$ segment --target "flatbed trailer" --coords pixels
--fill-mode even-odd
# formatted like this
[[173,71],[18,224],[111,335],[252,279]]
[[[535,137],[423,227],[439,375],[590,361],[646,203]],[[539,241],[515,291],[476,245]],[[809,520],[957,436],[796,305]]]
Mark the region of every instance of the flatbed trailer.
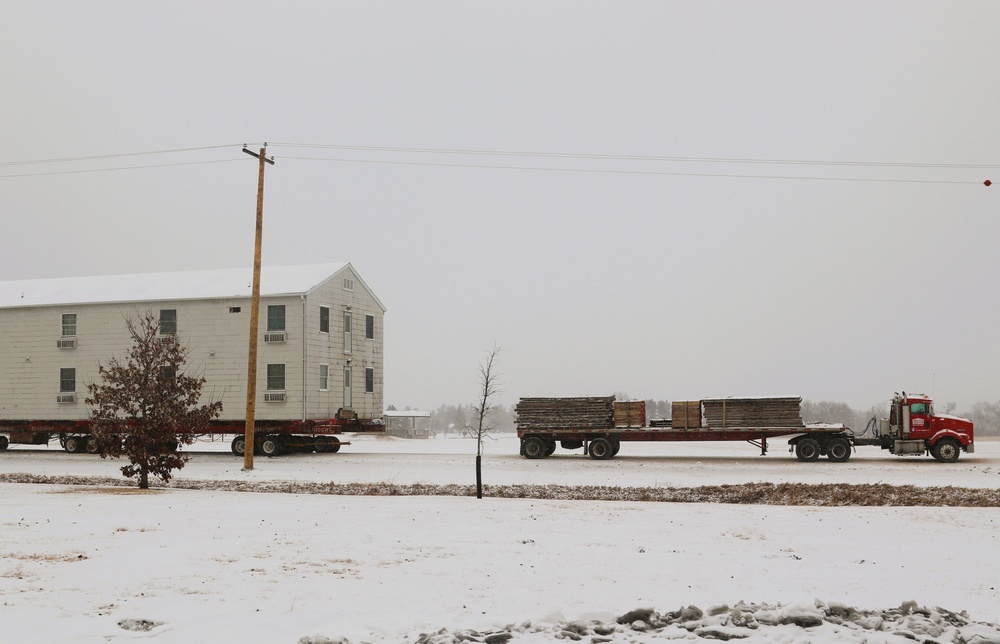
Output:
[[[337,453],[341,447],[351,443],[340,438],[343,433],[379,433],[385,431],[381,419],[359,419],[348,414],[343,417],[317,420],[255,420],[254,452],[268,457],[293,452]],[[6,449],[8,444],[47,445],[53,440],[58,440],[61,447],[71,453],[96,452],[97,446],[91,435],[89,420],[0,420],[0,450]],[[208,432],[195,434],[196,437],[232,436],[231,449],[235,455],[243,456],[245,448],[245,422],[240,420],[212,420]]]
[[890,404],[890,418],[871,420],[863,432],[857,433],[840,423],[803,423],[800,409],[801,397],[721,398],[673,402],[671,420],[647,422],[644,401],[617,401],[614,397],[522,398],[516,408],[521,455],[532,460],[552,455],[558,446],[571,450],[583,448],[585,454],[596,460],[610,459],[617,454],[622,442],[672,442],[745,441],[759,448],[762,456],[767,455],[769,439],[787,438],[789,449],[801,461],[817,461],[822,455],[835,462],[846,462],[858,446],[874,446],[900,456],[929,454],[940,462],[955,462],[961,452],[974,453],[974,428],[971,420],[934,412],[932,399],[924,395],[909,395],[896,393]]
[[672,442],[745,441],[760,449],[761,456],[765,456],[769,448],[768,440],[789,437],[789,446],[801,460],[812,461],[824,455],[837,462],[849,460],[855,440],[844,425],[825,423],[800,427],[736,427],[723,430],[695,429],[679,429],[652,427],[600,429],[591,428],[581,429],[565,428],[518,430],[518,435],[521,440],[521,455],[531,459],[543,458],[554,453],[557,445],[570,450],[584,448],[584,453],[597,460],[606,460],[618,454],[622,442]]

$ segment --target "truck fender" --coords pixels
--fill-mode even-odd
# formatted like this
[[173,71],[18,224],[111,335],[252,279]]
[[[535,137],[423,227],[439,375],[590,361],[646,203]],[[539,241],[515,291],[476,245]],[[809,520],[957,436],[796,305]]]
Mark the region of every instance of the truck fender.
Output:
[[928,439],[928,446],[932,447],[943,438],[952,438],[956,440],[964,447],[968,447],[972,441],[967,434],[960,434],[952,430],[945,429],[938,432]]

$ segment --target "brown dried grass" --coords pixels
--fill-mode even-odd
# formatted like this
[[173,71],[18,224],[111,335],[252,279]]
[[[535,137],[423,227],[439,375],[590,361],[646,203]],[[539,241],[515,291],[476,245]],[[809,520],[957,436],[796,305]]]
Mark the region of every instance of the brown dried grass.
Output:
[[[734,485],[683,487],[640,487],[529,485],[485,485],[484,494],[489,497],[545,500],[698,503],[839,507],[846,506],[893,507],[1000,507],[1000,489],[987,488],[898,486],[885,484],[862,484],[745,483]],[[294,481],[256,482],[225,480],[175,480],[165,486],[161,484],[147,490],[139,490],[133,481],[103,477],[55,476],[24,474],[0,474],[0,483],[52,484],[69,487],[53,491],[59,493],[152,494],[170,490],[208,490],[265,493],[322,494],[349,496],[475,496],[475,487],[471,485],[450,485],[375,483],[300,482]]]

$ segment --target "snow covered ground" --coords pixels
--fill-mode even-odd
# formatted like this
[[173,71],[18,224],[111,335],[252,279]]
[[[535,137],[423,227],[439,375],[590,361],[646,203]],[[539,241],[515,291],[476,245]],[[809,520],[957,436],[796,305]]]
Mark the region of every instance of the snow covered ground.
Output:
[[[968,623],[940,608],[966,612],[977,622],[1000,623],[999,508],[831,508],[418,497],[346,497],[169,489],[148,490],[0,483],[0,642],[89,642],[152,639],[159,642],[324,642],[418,642],[453,642],[479,632],[481,641],[539,642],[556,639],[635,642],[682,638],[744,637],[750,641],[904,641],[904,631],[922,641],[1000,641],[1000,628]],[[847,463],[798,463],[776,441],[766,459],[745,444],[626,444],[618,458],[600,463],[568,451],[538,462],[519,458],[515,439],[489,442],[483,470],[486,482],[680,486],[766,481],[853,483],[896,484],[1000,488],[1000,442],[979,441],[976,452],[951,465],[863,450]],[[222,442],[195,453],[180,478],[199,479],[472,483],[474,442],[454,439],[415,441],[355,437],[338,455],[294,455],[258,460],[250,473]],[[13,447],[0,455],[0,473],[114,476],[120,464],[91,456]],[[616,619],[643,607],[656,609],[641,619]],[[694,604],[702,611],[674,612]]]

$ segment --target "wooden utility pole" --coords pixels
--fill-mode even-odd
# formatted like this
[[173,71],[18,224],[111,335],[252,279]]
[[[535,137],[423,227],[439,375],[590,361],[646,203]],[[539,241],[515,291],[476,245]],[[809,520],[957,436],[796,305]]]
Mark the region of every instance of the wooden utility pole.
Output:
[[257,376],[257,353],[259,318],[259,309],[263,203],[264,177],[265,163],[274,164],[273,160],[265,157],[266,142],[258,154],[244,147],[244,152],[259,159],[259,168],[254,259],[251,308],[246,406],[246,420],[244,442],[244,470],[252,470],[254,466],[256,382]]

